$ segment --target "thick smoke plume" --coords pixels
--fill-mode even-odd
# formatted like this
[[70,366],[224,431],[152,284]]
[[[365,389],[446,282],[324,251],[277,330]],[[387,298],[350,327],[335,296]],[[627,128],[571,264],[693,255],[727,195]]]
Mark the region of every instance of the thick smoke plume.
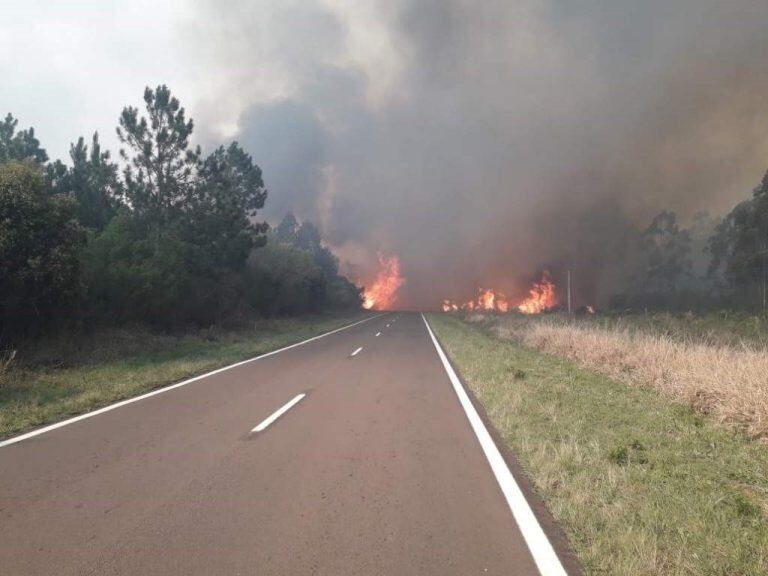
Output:
[[407,281],[399,301],[403,307],[436,308],[443,298],[462,300],[484,285],[522,296],[535,273],[548,267],[556,278],[567,266],[574,270],[575,297],[582,302],[598,299],[613,287],[631,242],[631,232],[663,208],[676,210],[684,220],[703,208],[718,214],[746,196],[768,166],[768,4],[763,0],[648,0],[520,0],[302,1],[207,1],[187,32],[189,44],[223,90],[220,99],[198,105],[197,116],[232,132],[262,166],[270,193],[267,216],[278,219],[287,209],[318,222],[326,239],[347,259],[351,276],[372,277],[378,253],[399,254]]

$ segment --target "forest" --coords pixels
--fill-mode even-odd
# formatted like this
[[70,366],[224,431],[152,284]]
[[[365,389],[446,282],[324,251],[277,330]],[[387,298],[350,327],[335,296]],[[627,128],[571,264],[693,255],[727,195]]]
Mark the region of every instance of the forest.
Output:
[[121,146],[117,157],[102,148],[98,133],[71,143],[69,162],[49,159],[33,128],[20,129],[10,112],[0,123],[0,343],[6,344],[57,329],[104,327],[137,324],[164,330],[215,325],[238,325],[255,318],[294,315],[334,310],[358,310],[361,290],[339,273],[339,260],[323,242],[316,225],[288,214],[274,230],[258,216],[268,197],[261,169],[236,141],[205,154],[190,143],[195,125],[166,85],[145,89],[142,109],[128,105],[121,112],[116,130]]

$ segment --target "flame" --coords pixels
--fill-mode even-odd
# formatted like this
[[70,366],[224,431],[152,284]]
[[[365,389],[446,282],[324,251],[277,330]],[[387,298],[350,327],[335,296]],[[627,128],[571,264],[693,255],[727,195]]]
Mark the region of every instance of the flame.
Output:
[[399,257],[395,255],[390,257],[378,253],[379,269],[375,280],[372,285],[364,290],[363,295],[363,306],[365,309],[384,310],[391,309],[396,300],[396,294],[399,288],[405,283],[405,279],[401,273]]
[[[511,310],[509,298],[501,291],[479,288],[477,292],[477,297],[462,304],[458,304],[447,299],[442,301],[442,310],[446,312],[459,311],[495,311],[505,313]],[[549,273],[545,271],[540,281],[534,284],[529,291],[529,296],[516,306],[518,311],[525,314],[537,314],[552,308],[557,304],[555,286],[550,277]]]
[[524,314],[538,314],[554,307],[557,303],[554,284],[551,280],[549,273],[545,271],[542,276],[541,280],[533,285],[529,292],[529,296],[517,307],[520,312]]
[[444,312],[463,310],[467,310],[471,311],[476,310],[506,312],[509,310],[509,302],[506,296],[502,292],[489,289],[478,288],[478,297],[463,304],[457,304],[447,299],[443,301],[442,308]]

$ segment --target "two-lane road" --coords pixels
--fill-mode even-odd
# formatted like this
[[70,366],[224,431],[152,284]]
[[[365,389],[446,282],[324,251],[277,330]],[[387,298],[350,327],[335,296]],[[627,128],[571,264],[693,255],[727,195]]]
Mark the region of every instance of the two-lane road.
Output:
[[510,513],[511,502],[459,400],[421,314],[386,314],[301,345],[0,448],[0,572],[4,575],[124,575],[455,574],[537,574],[535,538],[521,535],[521,517]]

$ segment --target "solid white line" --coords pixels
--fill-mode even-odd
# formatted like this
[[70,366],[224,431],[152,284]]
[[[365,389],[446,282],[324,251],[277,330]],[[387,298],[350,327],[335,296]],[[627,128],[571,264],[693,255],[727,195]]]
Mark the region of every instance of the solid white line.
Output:
[[377,337],[379,337],[381,333],[382,332],[378,332],[374,335]]
[[147,398],[167,392],[194,382],[243,365],[247,364],[314,341],[376,318],[384,314],[379,314],[333,330],[261,355],[223,367],[178,383],[109,405],[99,409],[47,426],[0,442],[0,448],[37,436],[74,423],[121,407]]
[[357,355],[357,354],[363,350],[363,347],[359,347],[353,352],[352,352],[351,356],[353,357]]
[[568,576],[546,535],[488,431],[443,351],[423,313],[422,318],[442,363],[486,457],[539,571],[542,576]]
[[251,433],[260,432],[264,430],[286,412],[303,399],[306,395],[304,392],[295,397],[250,431]]

